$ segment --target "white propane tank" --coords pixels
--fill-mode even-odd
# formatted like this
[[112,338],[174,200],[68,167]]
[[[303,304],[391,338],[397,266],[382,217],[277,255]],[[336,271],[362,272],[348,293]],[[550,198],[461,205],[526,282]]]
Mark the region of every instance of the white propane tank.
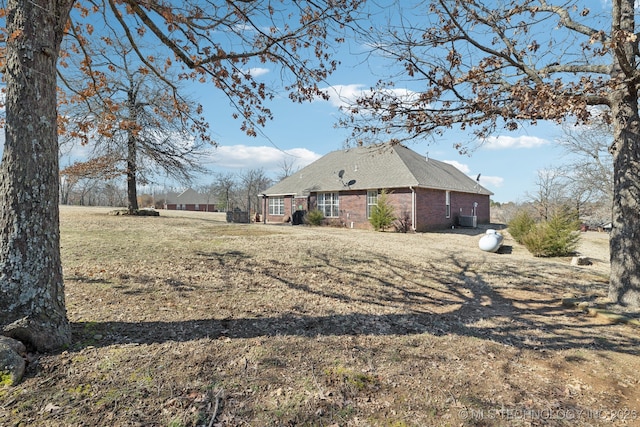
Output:
[[479,243],[479,248],[484,251],[491,252],[495,252],[499,249],[502,244],[503,240],[503,236],[494,229],[488,229],[483,237],[480,238]]

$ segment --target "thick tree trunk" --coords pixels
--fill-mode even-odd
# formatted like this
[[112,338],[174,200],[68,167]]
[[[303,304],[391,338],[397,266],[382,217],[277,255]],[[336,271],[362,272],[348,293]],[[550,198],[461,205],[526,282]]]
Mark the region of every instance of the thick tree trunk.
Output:
[[128,143],[127,172],[127,183],[128,205],[129,212],[137,211],[139,208],[137,200],[137,181],[136,177],[137,173],[137,146],[134,136],[129,136]]
[[614,162],[614,174],[613,225],[610,238],[610,250],[611,272],[609,294],[610,299],[620,304],[635,307],[640,307],[640,120],[638,116],[637,97],[629,96],[614,104],[612,109],[616,126],[615,135],[615,143],[612,151]]
[[[127,150],[127,173],[128,207],[130,212],[137,211],[139,208],[137,198],[137,143],[136,136],[132,128],[128,130]],[[129,117],[130,123],[138,123],[137,104],[137,91],[129,89],[127,103],[129,111]]]
[[40,350],[51,350],[69,343],[71,338],[70,328],[66,314],[59,242],[58,169],[58,154],[56,100],[56,65],[64,24],[68,18],[72,0],[8,0],[7,5],[7,19],[8,34],[5,77],[7,82],[6,105],[6,139],[0,171],[0,319],[2,334],[14,337]]
[[610,252],[611,270],[609,294],[610,299],[619,304],[634,307],[640,307],[640,118],[638,114],[638,93],[635,81],[628,79],[624,68],[635,69],[635,60],[636,50],[635,43],[624,34],[635,34],[634,0],[623,0],[614,3],[613,14],[613,34],[619,33],[612,71],[612,80],[616,85],[611,95],[611,106],[614,128],[614,142],[611,147],[614,164],[613,226],[610,238]]

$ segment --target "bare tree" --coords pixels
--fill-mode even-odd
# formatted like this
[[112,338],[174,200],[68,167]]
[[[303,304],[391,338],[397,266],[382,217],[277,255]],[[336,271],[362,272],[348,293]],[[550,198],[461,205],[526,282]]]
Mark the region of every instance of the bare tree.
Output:
[[[1,63],[6,86],[6,136],[0,172],[0,282],[0,327],[3,334],[17,338],[40,350],[57,348],[71,341],[71,331],[66,313],[59,243],[57,100],[56,74],[61,44],[67,30],[73,31],[76,42],[68,46],[62,57],[85,54],[92,39],[101,38],[94,14],[109,14],[104,21],[134,48],[135,53],[150,72],[161,78],[169,67],[177,67],[182,78],[207,82],[227,96],[233,106],[245,132],[252,134],[272,116],[265,103],[282,88],[269,87],[255,78],[251,71],[252,64],[272,64],[279,67],[292,100],[305,101],[322,94],[317,84],[337,67],[328,50],[330,45],[343,36],[331,37],[331,28],[341,32],[358,0],[298,1],[288,4],[269,1],[216,2],[207,0],[189,0],[177,3],[155,1],[101,0],[89,2],[66,0],[7,0],[3,15],[6,21],[6,48]],[[161,60],[138,49],[142,40],[168,48]],[[87,79],[97,78],[87,66]]]
[[[610,125],[596,118],[594,124],[588,126],[565,123],[563,127],[565,136],[557,141],[565,150],[568,159],[557,166],[538,171],[535,193],[527,193],[527,197],[541,219],[547,220],[560,206],[564,209],[571,208],[579,219],[588,214],[601,222],[610,220],[611,204],[613,190],[613,166],[611,156],[608,150],[612,134]],[[599,212],[608,212],[607,217]]]
[[543,170],[539,170],[536,182],[536,191],[533,193],[528,193],[527,197],[541,220],[547,221],[561,208],[566,208],[568,204],[568,198],[565,191],[566,185],[566,181],[562,171],[557,168],[548,168]]
[[268,188],[272,181],[266,175],[263,169],[259,168],[260,169],[252,169],[245,172],[240,175],[240,186],[241,190],[245,195],[246,204],[245,209],[250,215],[252,210],[258,213],[262,213],[261,196],[261,192]]
[[230,173],[224,174],[220,173],[216,175],[216,180],[211,184],[222,208],[227,212],[233,209],[236,190],[238,184],[237,179],[234,174]]
[[[196,113],[202,109],[198,104],[181,94],[177,85],[177,79],[165,74],[161,79],[137,58],[133,47],[115,38],[107,38],[108,42],[84,46],[92,61],[76,58],[81,63],[74,63],[71,58],[66,59],[65,77],[61,78],[70,94],[60,106],[62,129],[69,138],[77,139],[92,146],[92,155],[100,157],[108,156],[113,159],[127,179],[128,207],[131,212],[138,210],[137,181],[149,181],[149,175],[161,173],[182,182],[188,182],[198,173],[204,171],[199,162],[206,153],[205,148],[210,141],[207,121]],[[91,79],[86,79],[86,73],[90,73]]]
[[62,203],[66,204],[75,202],[73,196],[77,196],[76,204],[85,205],[91,205],[91,202],[87,202],[86,197],[96,190],[99,185],[117,176],[118,172],[113,158],[109,156],[97,157],[85,162],[77,162],[64,168],[60,172]]
[[219,203],[217,198],[217,194],[216,187],[212,184],[207,185],[202,185],[197,188],[198,193],[204,196],[206,202],[207,210],[208,212],[210,204],[214,204],[217,210],[219,207]]
[[[525,122],[536,124],[544,120],[560,122],[571,116],[580,124],[592,121],[592,106],[601,106],[605,111],[605,120],[613,126],[613,142],[610,148],[613,158],[613,229],[610,236],[611,269],[609,295],[614,302],[640,308],[640,244],[635,236],[640,235],[640,120],[638,112],[640,81],[638,38],[635,19],[638,12],[635,0],[614,0],[607,2],[601,14],[596,14],[580,1],[527,0],[493,3],[477,0],[428,0],[412,6],[409,13],[403,13],[401,2],[397,2],[400,16],[387,27],[375,26],[364,28],[362,35],[367,43],[397,65],[388,67],[399,72],[380,81],[402,83],[417,90],[401,92],[388,83],[382,83],[348,110],[352,116],[344,123],[354,128],[354,138],[359,139],[364,135],[391,135],[398,139],[425,137],[452,127],[473,131],[478,138],[485,138],[501,127],[511,130],[517,129]],[[458,150],[465,150],[465,144],[455,143]]]
[[280,165],[280,168],[281,166],[280,172],[277,177],[277,181],[281,181],[286,178],[297,172],[298,168],[294,168],[295,162],[295,160],[290,160],[284,157]]
[[104,200],[104,205],[117,207],[124,206],[126,201],[128,197],[127,190],[123,185],[119,185],[119,183],[112,179],[106,182],[103,187],[102,191],[102,195]]
[[591,126],[578,126],[568,123],[563,126],[564,134],[558,142],[565,150],[570,160],[562,166],[567,177],[571,182],[575,192],[583,194],[587,200],[603,205],[603,210],[611,211],[614,185],[613,176],[613,159],[609,149],[612,143],[613,131],[611,124],[604,121],[602,117],[597,116]]

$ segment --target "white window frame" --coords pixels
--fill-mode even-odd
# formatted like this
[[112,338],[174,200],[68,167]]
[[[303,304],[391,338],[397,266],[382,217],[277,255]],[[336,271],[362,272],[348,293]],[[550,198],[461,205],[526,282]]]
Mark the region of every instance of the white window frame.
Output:
[[445,193],[445,216],[446,218],[450,218],[451,216],[451,208],[450,191],[447,190]]
[[269,215],[279,216],[283,216],[285,212],[285,204],[284,197],[269,197],[268,207],[269,211]]
[[339,193],[335,192],[331,192],[327,193],[317,193],[317,208],[323,213],[326,218],[335,218],[339,217]]
[[372,211],[374,206],[377,206],[379,194],[380,194],[379,190],[368,190],[367,193],[367,218],[371,218]]

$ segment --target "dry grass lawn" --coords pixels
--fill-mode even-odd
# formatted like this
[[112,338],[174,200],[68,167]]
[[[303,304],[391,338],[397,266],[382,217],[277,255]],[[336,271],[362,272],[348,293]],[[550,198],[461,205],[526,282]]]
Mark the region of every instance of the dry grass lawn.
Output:
[[560,303],[568,292],[585,301],[596,302],[607,294],[608,246],[606,233],[585,232],[580,251],[594,260],[593,266],[570,266],[570,259],[535,259],[507,236],[501,254],[481,252],[477,245],[482,230],[450,230],[441,233],[399,234],[329,228],[226,224],[218,213],[161,212],[161,217],[107,216],[109,209],[61,207],[62,248],[68,315],[74,328],[74,345],[59,354],[31,355],[26,379],[16,387],[0,389],[0,426],[454,426],[640,426],[639,329],[629,324],[615,324]]

